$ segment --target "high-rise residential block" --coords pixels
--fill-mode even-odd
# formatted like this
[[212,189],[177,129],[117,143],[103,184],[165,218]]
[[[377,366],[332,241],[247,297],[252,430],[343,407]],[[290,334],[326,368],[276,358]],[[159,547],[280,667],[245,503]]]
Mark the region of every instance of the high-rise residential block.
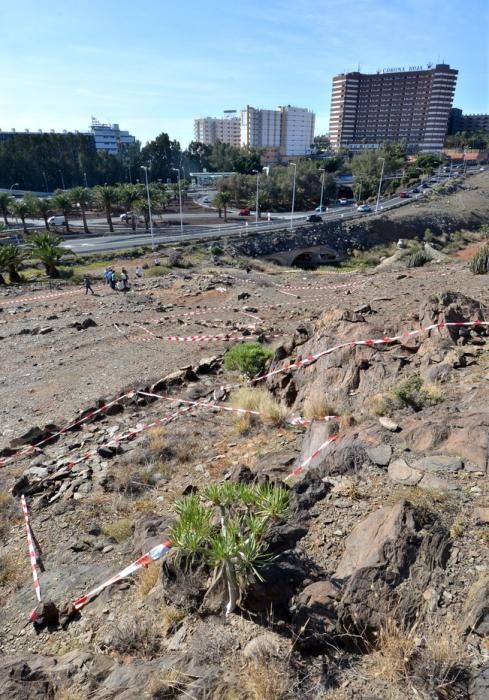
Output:
[[458,71],[445,64],[437,64],[434,68],[430,65],[425,69],[418,66],[407,69],[385,69],[374,74],[365,74],[358,72],[344,73],[334,77],[333,82],[330,117],[330,140],[333,148],[366,149],[378,148],[384,141],[405,141],[411,150],[438,151],[443,148],[454,94]]
[[194,140],[207,145],[213,145],[218,142],[240,147],[241,133],[240,118],[229,116],[222,118],[207,117],[194,119]]
[[248,105],[241,113],[241,142],[243,146],[266,149],[270,152],[276,151],[277,157],[303,156],[309,153],[314,136],[315,116],[313,112],[307,109],[290,106],[282,106],[275,110],[253,108]]

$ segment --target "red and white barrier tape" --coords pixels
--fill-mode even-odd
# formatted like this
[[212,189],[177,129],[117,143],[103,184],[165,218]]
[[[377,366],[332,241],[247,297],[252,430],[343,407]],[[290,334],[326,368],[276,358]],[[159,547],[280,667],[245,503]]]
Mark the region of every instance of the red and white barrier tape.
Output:
[[0,458],[0,466],[5,466],[16,459],[25,455],[56,438],[75,427],[93,418],[117,403],[126,398],[130,398],[135,395],[133,390],[125,394],[120,396],[97,409],[89,412],[80,418],[65,425],[58,431],[52,434],[35,444],[29,445],[10,456],[6,458]]
[[[175,397],[168,395],[162,395],[149,392],[139,391],[137,395],[168,401],[178,402],[193,406],[197,406],[211,410],[216,410],[237,413],[243,415],[247,415],[264,416],[263,412],[256,410],[247,409],[219,404],[200,401],[193,401]],[[298,416],[295,417],[285,418],[285,422],[290,425],[302,425],[307,426],[314,421]],[[315,420],[322,421],[339,420],[339,416],[324,416]]]
[[19,297],[11,299],[2,299],[0,303],[2,306],[11,304],[14,305],[23,305],[23,303],[49,299],[56,298],[73,295],[81,293],[82,289],[78,289],[64,292],[56,292],[43,295],[39,295],[30,297]]
[[[25,495],[21,494],[21,502],[24,519],[25,524],[29,556],[33,580],[33,583],[36,596],[39,603],[41,602],[41,590],[38,572],[37,557],[31,528],[28,508]],[[38,618],[34,610],[30,615],[30,619],[34,621]]]
[[278,374],[291,372],[315,363],[319,359],[324,356],[344,348],[363,345],[370,346],[399,342],[406,338],[415,336],[432,330],[453,327],[474,327],[489,326],[489,321],[481,321],[480,320],[465,322],[442,322],[411,331],[407,331],[396,336],[373,339],[358,340],[341,343],[300,360],[286,364],[282,367],[250,380],[251,384],[259,382],[267,379]]
[[[231,335],[213,336],[158,336],[151,334],[154,337],[149,337],[146,335],[141,335],[127,336],[127,339],[133,342],[148,342],[158,340],[171,342],[171,341],[188,343],[197,342],[201,343],[216,342],[223,342],[227,343],[238,342],[245,342],[256,341],[259,336],[254,335],[248,336],[235,336]],[[283,337],[279,334],[272,334],[274,335],[263,334],[268,338],[274,337],[272,338]]]
[[301,464],[294,468],[290,475],[284,479],[284,482],[290,484],[297,475],[302,471],[309,466],[313,459],[317,456],[330,444],[334,442],[339,438],[337,433],[326,440],[305,460]]
[[73,602],[73,606],[76,610],[80,610],[92,599],[98,595],[106,588],[128,577],[147,565],[158,560],[167,554],[171,549],[171,543],[168,541],[163,541],[129,565],[113,576],[85,594],[79,597]]
[[109,441],[85,453],[78,459],[64,464],[62,468],[71,469],[76,465],[96,455],[101,447],[112,447],[116,446],[122,441],[131,439],[142,432],[155,427],[168,424],[177,418],[182,414],[192,410],[192,406],[179,409],[174,413],[159,419],[157,419],[150,423],[128,431],[114,437]]

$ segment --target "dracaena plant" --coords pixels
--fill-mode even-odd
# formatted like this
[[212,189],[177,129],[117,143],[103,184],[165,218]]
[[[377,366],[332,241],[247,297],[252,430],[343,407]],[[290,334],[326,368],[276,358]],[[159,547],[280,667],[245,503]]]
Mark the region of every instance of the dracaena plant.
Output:
[[260,569],[271,557],[267,550],[266,537],[272,525],[286,518],[289,505],[288,493],[285,489],[269,485],[250,485],[230,483],[209,485],[200,495],[193,494],[179,499],[176,504],[177,519],[172,528],[170,537],[177,555],[187,567],[203,562],[209,566],[213,573],[210,589],[223,580],[227,594],[226,614],[233,612],[239,599],[253,578],[261,579]]

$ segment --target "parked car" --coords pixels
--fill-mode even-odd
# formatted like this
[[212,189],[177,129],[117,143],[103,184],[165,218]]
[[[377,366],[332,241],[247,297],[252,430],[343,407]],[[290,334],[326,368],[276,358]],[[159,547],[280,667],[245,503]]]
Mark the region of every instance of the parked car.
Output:
[[346,198],[341,198],[338,200],[339,204],[343,206],[348,204],[348,199]]
[[65,215],[55,215],[48,218],[48,224],[50,225],[57,226],[61,226],[66,225]]
[[121,222],[129,223],[132,222],[132,219],[134,215],[132,212],[126,212],[122,214],[119,216]]
[[360,212],[368,212],[372,211],[371,207],[367,204],[362,204],[358,206],[357,207],[357,211]]
[[429,188],[429,184],[425,182],[423,182],[421,186],[424,189]]
[[412,192],[415,193],[420,193],[420,191],[421,191],[419,187],[414,187],[416,188],[413,188]]
[[248,209],[243,209],[239,211],[239,216],[249,216],[250,214],[250,210]]
[[307,217],[307,222],[316,223],[320,222],[322,221],[322,217],[318,214],[312,214]]
[[327,207],[323,205],[315,208],[315,212],[322,213],[326,212],[327,211]]
[[410,195],[407,191],[403,191],[399,193],[399,197],[402,198],[409,198],[410,196]]

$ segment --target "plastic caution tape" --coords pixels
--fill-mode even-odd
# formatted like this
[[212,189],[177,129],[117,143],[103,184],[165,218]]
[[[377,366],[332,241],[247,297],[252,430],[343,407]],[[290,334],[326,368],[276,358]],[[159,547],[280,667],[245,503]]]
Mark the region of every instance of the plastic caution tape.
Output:
[[[21,496],[21,503],[26,531],[28,550],[32,574],[33,580],[33,585],[38,603],[41,603],[41,590],[38,572],[38,562],[31,528],[28,508],[26,498],[23,493]],[[37,620],[37,616],[34,609],[30,614],[29,618],[33,621]]]

